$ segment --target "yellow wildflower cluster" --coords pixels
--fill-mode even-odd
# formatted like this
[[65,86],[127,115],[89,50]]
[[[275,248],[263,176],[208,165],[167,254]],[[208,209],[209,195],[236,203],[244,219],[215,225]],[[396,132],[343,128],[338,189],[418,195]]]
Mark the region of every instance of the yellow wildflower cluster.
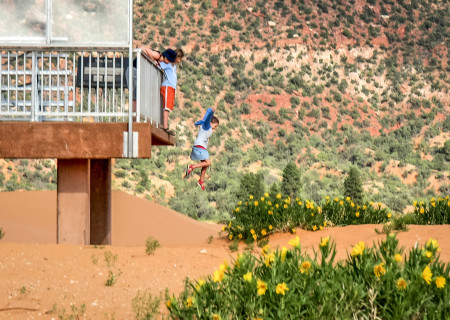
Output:
[[351,256],[356,257],[354,256],[362,255],[364,251],[365,247],[365,243],[361,241],[353,247],[351,252]]
[[381,263],[377,265],[373,268],[375,276],[380,277],[386,273],[386,270],[384,266],[384,263]]
[[291,247],[299,248],[300,246],[300,241],[298,236],[294,237],[296,238],[290,240],[289,243],[289,245],[293,246]]
[[302,274],[306,273],[307,274],[311,268],[312,265],[310,261],[306,261],[302,262],[299,266],[299,270]]
[[276,293],[279,294],[285,295],[285,292],[290,289],[285,285],[287,284],[283,282],[283,283],[277,285],[276,288]]
[[407,283],[405,279],[401,278],[400,277],[397,281],[396,286],[397,284],[397,289],[401,290],[405,290],[407,287]]
[[328,237],[322,238],[321,239],[320,247],[326,247],[328,244],[330,237],[331,236],[326,236]]
[[260,296],[264,295],[266,292],[268,288],[267,285],[267,283],[261,280],[257,280],[257,294]]

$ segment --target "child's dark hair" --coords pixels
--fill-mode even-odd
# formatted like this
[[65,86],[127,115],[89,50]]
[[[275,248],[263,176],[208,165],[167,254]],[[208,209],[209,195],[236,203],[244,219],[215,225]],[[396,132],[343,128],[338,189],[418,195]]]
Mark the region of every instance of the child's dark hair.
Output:
[[219,124],[219,119],[217,117],[213,116],[211,119],[211,123],[215,123]]

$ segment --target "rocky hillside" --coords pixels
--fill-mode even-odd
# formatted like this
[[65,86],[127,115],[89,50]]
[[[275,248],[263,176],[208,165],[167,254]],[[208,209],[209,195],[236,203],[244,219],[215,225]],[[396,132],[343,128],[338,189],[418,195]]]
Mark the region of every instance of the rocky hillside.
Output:
[[[136,45],[155,48],[182,47],[187,55],[178,71],[179,81],[175,109],[171,117],[171,126],[177,131],[177,146],[156,149],[151,160],[118,160],[115,165],[115,187],[167,204],[178,211],[200,218],[220,218],[228,216],[238,198],[240,181],[246,172],[261,173],[267,189],[281,181],[281,172],[289,161],[294,161],[302,169],[302,197],[318,200],[326,196],[342,196],[343,182],[350,167],[355,165],[360,170],[367,199],[385,203],[394,210],[403,211],[413,199],[447,193],[450,185],[450,122],[448,61],[449,35],[448,5],[446,1],[393,1],[389,0],[349,1],[232,1],[142,1],[136,0],[134,21]],[[216,106],[221,125],[210,140],[213,163],[207,183],[207,193],[201,193],[195,186],[195,177],[188,181],[181,179],[196,132],[193,124],[209,106]]]

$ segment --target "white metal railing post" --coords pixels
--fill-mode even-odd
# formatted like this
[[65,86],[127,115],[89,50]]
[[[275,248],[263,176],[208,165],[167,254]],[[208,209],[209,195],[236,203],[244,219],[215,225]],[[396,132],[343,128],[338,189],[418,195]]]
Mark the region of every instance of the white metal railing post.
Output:
[[[37,77],[37,65],[36,67],[37,61],[37,55],[36,51],[32,51],[31,60],[32,69],[31,78],[31,120],[32,122],[37,121],[36,109],[39,104],[38,101],[39,97],[38,96],[38,92],[37,88],[38,84]],[[25,60],[24,65],[26,62]],[[26,57],[26,55],[23,56]]]
[[129,0],[129,58],[128,56],[129,62],[129,66],[128,70],[129,74],[129,78],[130,80],[128,86],[129,91],[128,122],[128,157],[132,159],[133,153],[133,133],[132,129],[133,115],[133,85],[134,87],[133,78],[133,46],[133,1]]

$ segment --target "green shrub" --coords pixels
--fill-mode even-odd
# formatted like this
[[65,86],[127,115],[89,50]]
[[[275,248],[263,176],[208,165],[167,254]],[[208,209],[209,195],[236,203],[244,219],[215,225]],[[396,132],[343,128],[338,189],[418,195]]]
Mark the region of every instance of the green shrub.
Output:
[[433,196],[428,203],[415,201],[413,204],[415,209],[414,208],[414,213],[418,224],[450,224],[450,200],[448,195],[444,198],[440,197],[436,200]]
[[146,251],[147,255],[151,255],[156,249],[156,248],[160,247],[160,243],[155,239],[151,237],[148,237],[146,241],[146,248],[145,253]]
[[372,248],[368,248],[362,241],[355,245],[344,261],[335,262],[336,245],[329,237],[323,238],[312,256],[301,249],[298,237],[289,241],[291,249],[285,248],[273,250],[268,245],[262,248],[262,254],[255,256],[248,252],[241,254],[229,265],[226,260],[211,276],[195,281],[187,279],[184,291],[177,297],[166,294],[166,304],[171,317],[177,319],[291,319],[300,315],[306,319],[350,319],[369,314],[375,318],[386,319],[396,319],[411,315],[412,319],[425,314],[430,318],[438,319],[448,311],[448,297],[450,293],[449,279],[450,265],[439,260],[439,244],[431,238],[424,247],[412,248],[406,256],[395,236],[391,234]]

